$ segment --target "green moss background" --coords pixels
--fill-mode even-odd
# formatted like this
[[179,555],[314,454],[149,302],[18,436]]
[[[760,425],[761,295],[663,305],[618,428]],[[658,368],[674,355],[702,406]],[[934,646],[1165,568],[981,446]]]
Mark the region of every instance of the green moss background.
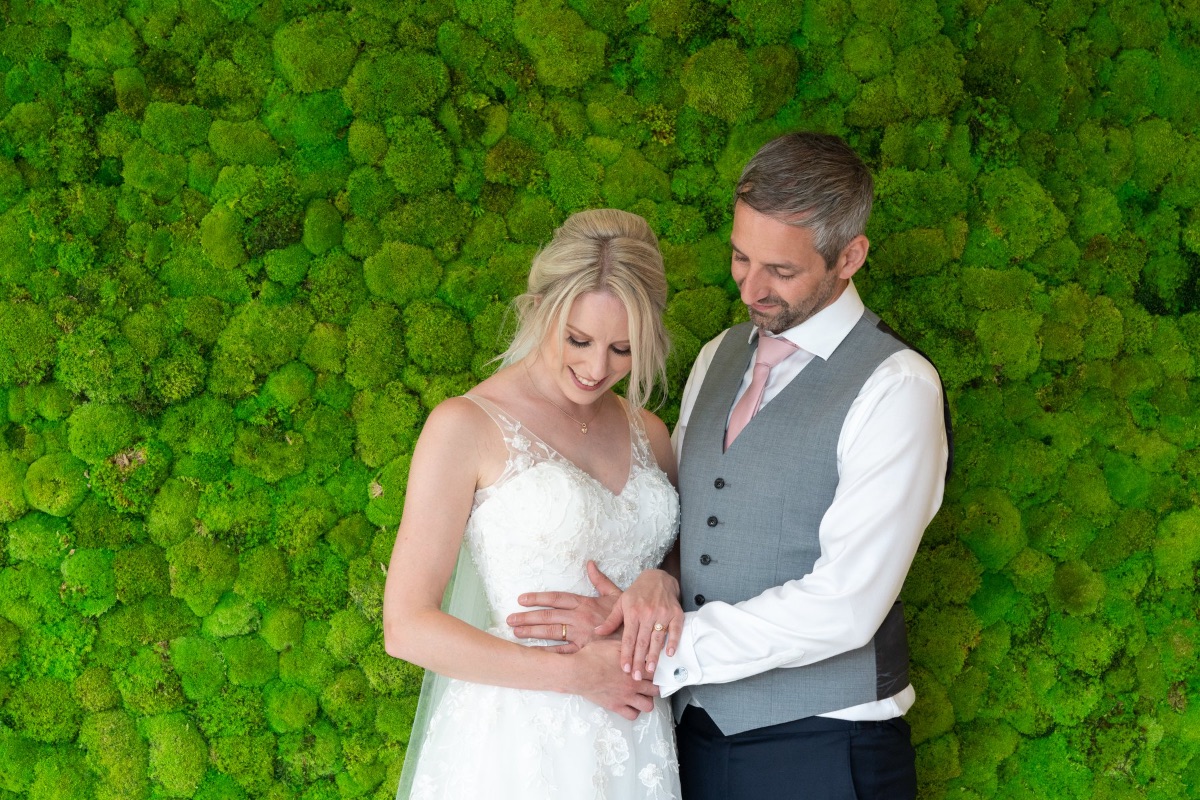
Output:
[[924,798],[1196,798],[1200,779],[1198,422],[1200,335],[1200,6],[1183,0],[717,0],[78,0],[0,0],[0,800],[393,796],[421,673],[383,653],[379,622],[382,585],[415,438],[427,410],[479,380],[500,343],[505,302],[519,290],[532,253],[569,212],[605,204],[644,214],[661,237],[671,284],[674,398],[700,345],[742,313],[727,274],[731,190],[742,163],[770,136],[801,127],[840,133],[864,156],[879,179],[870,261],[858,284],[869,304],[934,358],[944,376],[957,425],[958,466],[905,587],[919,700],[911,714]]

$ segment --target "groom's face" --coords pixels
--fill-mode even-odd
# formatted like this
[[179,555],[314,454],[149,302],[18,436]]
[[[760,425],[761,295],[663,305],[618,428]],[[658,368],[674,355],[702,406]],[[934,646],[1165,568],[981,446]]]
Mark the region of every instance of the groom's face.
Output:
[[831,270],[813,244],[813,234],[810,229],[787,224],[760,212],[740,201],[735,205],[731,238],[732,252],[731,271],[753,323],[774,333],[779,333],[803,322],[835,300],[847,285],[849,276],[843,277],[838,264]]

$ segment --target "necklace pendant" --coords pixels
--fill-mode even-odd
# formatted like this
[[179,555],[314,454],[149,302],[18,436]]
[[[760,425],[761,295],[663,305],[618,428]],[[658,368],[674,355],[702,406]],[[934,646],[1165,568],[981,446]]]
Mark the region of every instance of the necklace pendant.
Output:
[[588,432],[588,427],[586,423],[581,423],[581,433],[586,435]]

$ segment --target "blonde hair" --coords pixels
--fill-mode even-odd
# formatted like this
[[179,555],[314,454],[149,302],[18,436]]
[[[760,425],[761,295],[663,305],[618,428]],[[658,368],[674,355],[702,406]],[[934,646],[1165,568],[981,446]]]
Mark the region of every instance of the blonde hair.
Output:
[[499,357],[504,366],[516,363],[536,350],[556,326],[559,339],[565,338],[566,318],[576,298],[590,292],[606,292],[617,298],[627,310],[632,363],[626,395],[631,407],[643,408],[657,385],[666,388],[665,365],[670,343],[662,318],[667,298],[667,283],[657,239],[645,220],[638,215],[614,209],[593,209],[572,214],[555,232],[552,239],[533,259],[526,292],[512,301],[518,317],[518,328],[507,350]]

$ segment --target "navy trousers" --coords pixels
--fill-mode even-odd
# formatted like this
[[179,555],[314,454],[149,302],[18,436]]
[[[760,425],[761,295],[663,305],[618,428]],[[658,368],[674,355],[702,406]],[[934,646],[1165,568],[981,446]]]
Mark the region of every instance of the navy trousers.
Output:
[[683,800],[872,800],[910,800],[916,796],[915,759],[908,724],[901,718],[879,722],[858,722],[812,717],[726,736],[703,709],[689,705],[676,728],[680,765]]

